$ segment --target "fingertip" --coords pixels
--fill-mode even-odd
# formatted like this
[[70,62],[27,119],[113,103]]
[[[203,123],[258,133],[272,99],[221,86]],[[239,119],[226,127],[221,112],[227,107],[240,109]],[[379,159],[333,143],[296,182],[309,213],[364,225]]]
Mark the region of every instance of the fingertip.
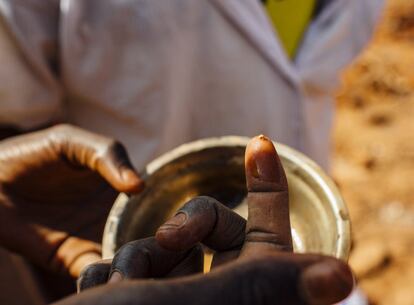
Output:
[[122,273],[118,272],[120,271],[114,270],[110,275],[109,277],[108,284],[113,284],[118,283],[122,281],[124,277],[123,277]]
[[180,212],[173,217],[165,222],[156,232],[155,237],[160,246],[168,250],[175,251],[179,251],[186,250],[192,247],[196,241],[190,240],[189,239],[192,235],[189,236],[181,231],[180,229],[184,226],[188,219],[188,214]]
[[112,142],[107,145],[105,154],[99,158],[95,168],[117,191],[129,194],[135,194],[140,192],[144,187],[144,182],[140,177],[129,159],[127,152],[123,145],[118,142]]
[[80,273],[79,277],[76,282],[77,286],[77,292],[79,293],[84,290],[100,285],[105,284],[108,278],[109,273],[111,266],[109,260],[103,260],[97,263],[91,264],[84,267]]
[[344,300],[352,291],[354,284],[354,277],[348,265],[336,259],[331,259],[315,264],[307,268],[302,272],[299,287],[300,290],[304,299],[311,304],[320,305],[330,305]]
[[251,139],[246,148],[245,159],[246,178],[248,191],[252,192],[275,191],[280,191],[287,190],[287,184],[285,174],[278,155],[272,141],[264,135],[260,135]]
[[121,170],[121,181],[120,188],[122,188],[118,191],[124,192],[130,194],[134,194],[138,193],[142,191],[145,185],[144,181],[138,175],[135,170],[127,168],[128,169],[125,169]]

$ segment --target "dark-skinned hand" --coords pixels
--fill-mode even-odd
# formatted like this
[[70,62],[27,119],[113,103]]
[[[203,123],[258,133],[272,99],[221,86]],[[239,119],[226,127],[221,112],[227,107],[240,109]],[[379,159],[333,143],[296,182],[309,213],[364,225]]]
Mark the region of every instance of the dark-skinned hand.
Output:
[[85,265],[101,259],[99,243],[108,212],[118,192],[137,193],[142,187],[142,182],[131,165],[123,146],[111,139],[101,136],[67,125],[59,125],[51,128],[7,139],[0,142],[0,244],[6,248],[19,254],[36,264],[53,271],[78,277]]
[[[157,231],[156,237],[128,243],[119,250],[113,260],[104,261],[90,266],[83,272],[79,281],[79,288],[82,292],[58,303],[60,305],[76,305],[93,304],[102,305],[215,304],[262,304],[285,305],[302,304],[329,305],[342,300],[349,294],[353,286],[353,277],[350,270],[346,264],[334,258],[318,255],[292,253],[292,240],[290,230],[287,181],[279,159],[271,141],[261,135],[253,139],[248,146],[246,152],[246,171],[248,194],[249,217],[247,223],[243,219],[212,198],[200,197],[191,200]],[[202,275],[202,253],[199,242],[216,251],[212,272]],[[108,281],[111,285],[102,285]],[[100,285],[92,289],[86,289]]]

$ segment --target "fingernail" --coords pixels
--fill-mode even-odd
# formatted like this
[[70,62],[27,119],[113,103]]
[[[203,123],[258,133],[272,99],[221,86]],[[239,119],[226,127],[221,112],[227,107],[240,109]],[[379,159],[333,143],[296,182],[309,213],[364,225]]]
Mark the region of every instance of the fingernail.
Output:
[[162,225],[159,229],[160,230],[167,230],[173,228],[178,228],[184,225],[186,222],[188,218],[186,213],[180,212],[175,215],[175,216],[171,218]]
[[144,184],[143,180],[139,178],[138,174],[134,171],[130,169],[124,169],[122,172],[121,176],[122,180],[127,185],[130,192],[134,193],[139,192],[143,189],[144,185]]
[[245,161],[247,185],[249,191],[279,191],[287,188],[286,178],[281,165],[279,157],[271,140],[264,135],[260,135],[252,139],[246,147]]
[[168,250],[175,251],[187,250],[187,241],[189,237],[194,236],[193,232],[185,232],[185,224],[187,223],[188,217],[187,213],[181,211],[167,221],[161,226],[160,226],[156,232],[155,237],[160,246]]
[[340,262],[329,261],[327,262],[319,263],[307,268],[301,275],[300,290],[305,300],[311,304],[333,304],[341,301],[347,297],[352,290],[354,283],[354,279],[350,270],[344,263]]
[[123,279],[123,278],[122,274],[118,271],[113,271],[111,274],[109,279],[108,282],[110,284],[121,282]]

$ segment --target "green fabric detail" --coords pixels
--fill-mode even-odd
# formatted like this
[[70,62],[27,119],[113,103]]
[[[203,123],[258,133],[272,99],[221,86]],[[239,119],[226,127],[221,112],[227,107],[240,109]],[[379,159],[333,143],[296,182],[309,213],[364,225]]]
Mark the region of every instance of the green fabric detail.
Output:
[[264,4],[271,20],[286,51],[290,58],[294,58],[297,50],[300,44],[304,34],[312,18],[316,3],[316,0],[267,0]]

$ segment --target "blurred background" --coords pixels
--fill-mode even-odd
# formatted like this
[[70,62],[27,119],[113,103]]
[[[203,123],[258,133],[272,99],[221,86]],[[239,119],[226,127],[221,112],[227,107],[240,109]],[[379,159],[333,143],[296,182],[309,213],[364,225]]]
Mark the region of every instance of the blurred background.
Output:
[[356,274],[360,285],[367,294],[372,305],[414,305],[414,190],[414,0],[388,0],[387,8],[372,42],[353,64],[343,74],[343,84],[337,96],[337,114],[334,133],[334,177],[341,189],[349,208],[352,220],[354,241],[350,263]]

